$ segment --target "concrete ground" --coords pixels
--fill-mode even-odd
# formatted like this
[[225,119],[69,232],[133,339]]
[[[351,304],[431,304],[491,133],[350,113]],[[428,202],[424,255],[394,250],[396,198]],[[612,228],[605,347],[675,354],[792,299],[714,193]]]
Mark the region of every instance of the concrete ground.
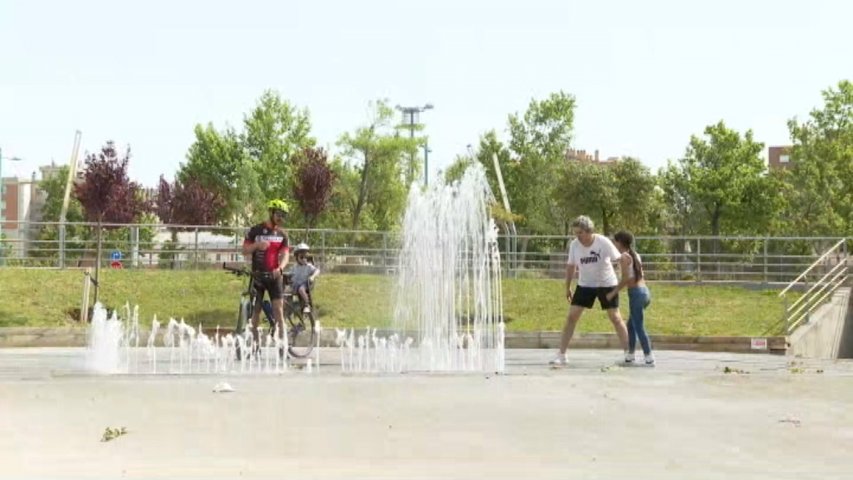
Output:
[[[850,478],[853,467],[853,361],[803,361],[777,356],[660,351],[657,368],[617,366],[618,353],[593,349],[570,351],[570,366],[552,370],[545,365],[553,351],[516,349],[507,353],[507,374],[440,374],[364,375],[340,373],[335,350],[324,351],[321,371],[291,370],[281,375],[93,376],[80,369],[82,349],[0,349],[0,478],[36,477],[373,478],[729,478],[776,478],[807,479]],[[106,427],[127,427],[127,434],[105,443],[100,440]],[[213,386],[225,380],[236,390],[232,393],[213,393]]]

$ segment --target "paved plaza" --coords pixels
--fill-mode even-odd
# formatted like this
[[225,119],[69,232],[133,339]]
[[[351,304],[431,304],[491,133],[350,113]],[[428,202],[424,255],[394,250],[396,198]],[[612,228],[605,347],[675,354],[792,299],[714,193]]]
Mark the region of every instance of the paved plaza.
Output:
[[[90,375],[83,367],[83,349],[0,349],[0,477],[118,478],[122,477],[203,478],[603,478],[777,478],[806,479],[849,478],[853,468],[853,361],[808,361],[779,356],[659,351],[657,367],[622,367],[614,350],[570,350],[570,366],[553,370],[545,364],[554,352],[543,350],[508,350],[506,373],[427,374],[342,374],[336,349],[323,350],[320,370],[294,367],[283,374],[177,375]],[[106,427],[126,427],[127,434],[102,443]],[[213,393],[215,384],[225,381],[236,390],[230,393]]]

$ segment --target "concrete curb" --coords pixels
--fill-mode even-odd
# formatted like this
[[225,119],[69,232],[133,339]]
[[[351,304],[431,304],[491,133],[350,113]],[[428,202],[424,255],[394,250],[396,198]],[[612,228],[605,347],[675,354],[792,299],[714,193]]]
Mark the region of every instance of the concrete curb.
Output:
[[[752,353],[764,353],[785,354],[789,347],[788,338],[783,336],[760,337],[651,335],[653,348],[664,350],[683,350],[709,352]],[[55,328],[47,327],[0,327],[0,348],[31,347],[84,347],[87,343],[87,330],[82,328],[66,327]],[[561,332],[549,331],[538,332],[507,332],[505,342],[506,348],[535,349],[558,349]],[[618,349],[619,345],[616,335],[612,333],[588,333],[575,335],[569,348]],[[323,347],[335,346],[336,331],[332,330],[322,330],[320,342]],[[387,337],[393,332],[386,330],[377,330],[376,335],[380,337]],[[141,331],[142,346],[148,335],[148,331]],[[355,336],[366,334],[366,329],[356,329]],[[216,330],[205,330],[208,335],[214,335]],[[228,334],[228,330],[220,329],[220,335]]]

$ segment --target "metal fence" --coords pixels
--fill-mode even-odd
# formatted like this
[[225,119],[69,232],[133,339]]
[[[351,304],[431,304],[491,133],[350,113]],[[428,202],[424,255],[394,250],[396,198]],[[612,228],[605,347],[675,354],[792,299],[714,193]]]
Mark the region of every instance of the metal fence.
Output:
[[[788,283],[843,237],[731,237],[686,236],[682,237],[636,237],[637,249],[642,256],[647,277],[651,280],[697,282]],[[128,268],[194,269],[217,268],[224,262],[235,263],[245,261],[240,251],[246,227],[236,227],[133,224],[129,225],[103,224],[101,267]],[[4,237],[0,246],[0,264],[9,267],[46,268],[69,268],[94,266],[97,261],[97,225],[89,223],[68,223],[63,227],[56,223],[42,222],[4,222],[2,232]],[[288,231],[292,243],[304,241],[311,245],[315,262],[327,271],[335,272],[388,274],[395,272],[401,234],[392,232],[317,229]],[[511,240],[504,236],[499,237],[504,274],[513,277],[546,277],[559,278],[564,275],[568,247],[571,237],[518,235]]]

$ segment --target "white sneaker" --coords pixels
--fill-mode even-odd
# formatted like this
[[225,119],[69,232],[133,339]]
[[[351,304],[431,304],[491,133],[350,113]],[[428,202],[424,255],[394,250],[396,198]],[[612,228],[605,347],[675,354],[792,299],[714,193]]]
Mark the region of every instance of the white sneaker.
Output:
[[633,353],[626,352],[625,355],[625,360],[624,358],[625,363],[633,363],[635,360],[635,354]]
[[306,314],[310,313],[311,311],[311,310],[310,306],[305,306],[303,309],[303,313]]
[[554,366],[562,366],[567,365],[567,356],[564,352],[563,354],[558,353],[555,358],[550,361],[549,360],[549,365]]
[[652,353],[645,355],[644,356],[645,364],[650,366],[654,366],[655,364],[655,359]]

